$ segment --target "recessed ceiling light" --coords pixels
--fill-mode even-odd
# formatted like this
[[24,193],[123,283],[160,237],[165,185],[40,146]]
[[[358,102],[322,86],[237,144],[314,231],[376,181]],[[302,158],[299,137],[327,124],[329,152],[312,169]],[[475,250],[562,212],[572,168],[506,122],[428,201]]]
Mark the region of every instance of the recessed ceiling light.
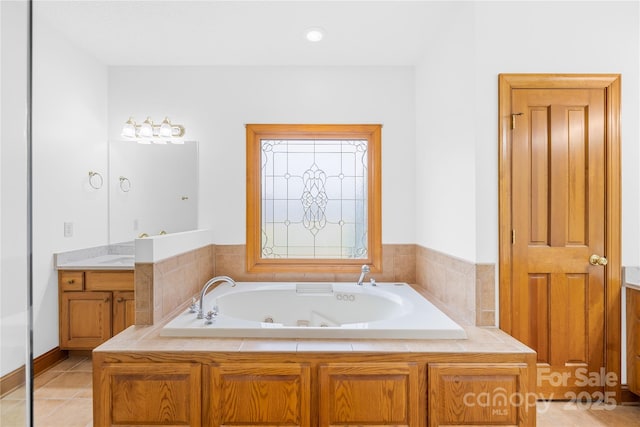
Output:
[[307,30],[306,35],[307,40],[311,42],[318,42],[322,40],[324,36],[324,31],[320,28],[315,27],[317,28],[311,28]]

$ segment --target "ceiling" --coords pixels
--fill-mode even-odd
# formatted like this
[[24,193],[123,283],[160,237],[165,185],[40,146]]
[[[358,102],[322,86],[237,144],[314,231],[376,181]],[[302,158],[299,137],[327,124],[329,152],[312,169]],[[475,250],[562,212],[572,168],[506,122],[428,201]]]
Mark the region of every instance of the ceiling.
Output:
[[[444,25],[443,16],[450,16],[454,2],[416,1],[244,1],[237,0],[163,1],[152,0],[65,1],[39,0],[34,3],[34,27],[47,24],[58,30],[74,44],[89,52],[106,65],[162,66],[169,65],[273,65],[302,66],[315,65],[392,66],[415,65],[423,56],[428,43],[433,43],[439,25]],[[320,27],[327,33],[323,41],[314,44],[305,39],[305,30],[311,27]]]

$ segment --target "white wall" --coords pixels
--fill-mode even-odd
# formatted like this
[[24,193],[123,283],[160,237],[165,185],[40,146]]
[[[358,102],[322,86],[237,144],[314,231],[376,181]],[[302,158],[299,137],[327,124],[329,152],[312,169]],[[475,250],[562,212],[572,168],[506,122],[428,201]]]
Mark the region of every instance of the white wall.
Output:
[[473,8],[463,3],[452,2],[447,9],[442,9],[443,14],[437,37],[425,53],[424,59],[416,68],[416,150],[415,155],[417,167],[416,200],[416,232],[414,243],[471,261],[476,260],[476,138],[474,114],[475,86],[474,82],[475,50],[473,39]]
[[26,2],[0,2],[0,201],[0,377],[24,365],[27,358],[27,198],[27,142],[26,138],[27,122],[27,7]]
[[[75,47],[39,19],[35,8],[34,40],[33,137],[33,246],[34,357],[58,346],[58,309],[57,276],[53,266],[53,253],[107,244],[108,240],[107,208],[108,192],[106,183],[107,173],[107,68],[85,52]],[[91,188],[88,181],[88,171],[99,172],[104,178],[104,188],[97,190]],[[64,237],[63,222],[73,222],[73,237]]]
[[383,243],[414,243],[415,185],[414,138],[415,126],[414,101],[414,73],[412,67],[123,67],[110,67],[109,76],[109,138],[118,138],[123,124],[130,115],[140,122],[148,115],[158,122],[167,114],[173,122],[185,124],[187,140],[198,140],[200,160],[200,203],[198,216],[200,228],[211,228],[214,232],[214,242],[221,244],[245,244],[245,123],[380,123],[384,124],[382,141]]
[[[435,162],[435,176],[430,172],[418,176],[418,199],[423,194],[426,200],[417,206],[417,217],[429,225],[417,226],[416,243],[476,262],[497,262],[497,140],[497,77],[499,73],[622,73],[622,220],[623,240],[622,245],[623,265],[638,265],[640,261],[639,158],[639,57],[640,55],[638,2],[521,2],[455,3],[455,16],[445,19],[439,45],[432,45],[416,70],[417,102],[417,164]],[[451,197],[450,190],[458,190],[460,197]],[[442,190],[434,181],[451,187]],[[457,220],[442,221],[448,216]],[[461,225],[465,233],[456,232]],[[439,147],[444,141],[449,147]],[[437,159],[431,159],[435,152]]]

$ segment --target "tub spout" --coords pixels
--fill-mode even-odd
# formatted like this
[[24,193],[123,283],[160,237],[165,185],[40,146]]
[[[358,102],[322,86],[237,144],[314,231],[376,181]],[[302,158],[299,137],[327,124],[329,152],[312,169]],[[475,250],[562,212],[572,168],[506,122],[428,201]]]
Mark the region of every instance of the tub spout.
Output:
[[365,264],[366,265],[362,265],[361,269],[361,273],[359,278],[356,284],[359,286],[361,286],[363,285],[363,281],[367,273],[368,274],[370,272],[370,268],[369,266]]
[[206,282],[200,294],[199,307],[197,313],[197,319],[203,319],[204,317],[203,301],[206,294],[209,288],[214,284],[220,282],[225,282],[229,283],[232,287],[236,287],[236,282],[228,276],[218,276],[213,278]]

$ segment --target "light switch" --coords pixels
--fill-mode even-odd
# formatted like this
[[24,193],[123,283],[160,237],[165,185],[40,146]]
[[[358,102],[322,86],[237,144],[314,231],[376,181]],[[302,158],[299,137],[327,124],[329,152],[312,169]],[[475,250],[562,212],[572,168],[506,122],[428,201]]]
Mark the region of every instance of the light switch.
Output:
[[73,235],[73,223],[71,222],[64,222],[64,237],[72,237]]

